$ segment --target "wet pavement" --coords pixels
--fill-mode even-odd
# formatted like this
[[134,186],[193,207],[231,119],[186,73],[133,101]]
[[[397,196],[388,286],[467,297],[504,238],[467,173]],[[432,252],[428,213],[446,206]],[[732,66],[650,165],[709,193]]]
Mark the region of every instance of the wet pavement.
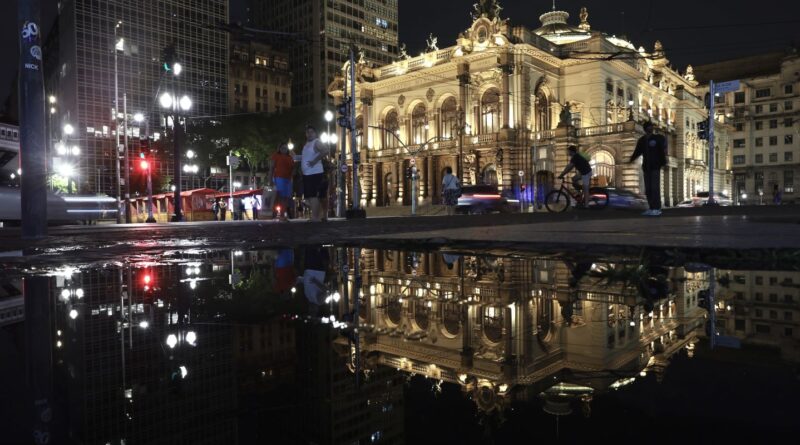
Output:
[[[64,253],[18,262],[6,257],[0,279],[0,416],[0,443],[33,443],[33,436],[54,443],[97,444],[170,444],[291,443],[306,444],[519,443],[522,439],[566,443],[612,436],[619,440],[772,442],[798,434],[800,383],[800,272],[791,261],[740,262],[720,254],[709,264],[697,263],[691,255],[652,250],[515,252],[495,254],[485,250],[430,244],[415,251],[312,243],[330,234],[308,235],[308,242],[280,248],[253,248],[250,240],[231,248],[202,247],[202,237],[186,241],[179,230],[170,237],[158,238],[112,258],[64,259]],[[390,220],[381,228],[362,222],[365,234],[400,226]],[[296,223],[298,234],[321,226]],[[663,218],[663,224],[685,224],[685,218]]]
[[761,206],[676,209],[667,209],[661,218],[646,218],[635,212],[607,210],[599,211],[571,211],[561,214],[539,213],[532,214],[476,215],[448,217],[402,217],[331,221],[327,223],[257,221],[135,225],[71,226],[50,228],[50,237],[36,241],[20,240],[18,229],[0,229],[0,258],[5,262],[110,260],[122,256],[157,252],[171,248],[267,248],[312,243],[326,244],[339,243],[367,245],[459,245],[472,248],[519,250],[555,249],[588,249],[596,251],[626,248],[633,250],[640,247],[702,249],[751,249],[766,248],[795,249],[800,246],[800,206]]

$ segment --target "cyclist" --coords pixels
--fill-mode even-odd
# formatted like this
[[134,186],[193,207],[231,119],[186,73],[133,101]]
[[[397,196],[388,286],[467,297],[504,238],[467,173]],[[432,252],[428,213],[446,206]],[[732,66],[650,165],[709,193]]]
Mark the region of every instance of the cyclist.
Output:
[[582,182],[583,197],[582,201],[579,205],[585,208],[589,192],[590,184],[592,173],[592,169],[586,156],[578,151],[577,146],[571,145],[566,149],[570,158],[569,162],[558,178],[563,179],[573,168],[577,170],[577,174],[573,176],[572,182],[575,189],[580,191],[579,181]]

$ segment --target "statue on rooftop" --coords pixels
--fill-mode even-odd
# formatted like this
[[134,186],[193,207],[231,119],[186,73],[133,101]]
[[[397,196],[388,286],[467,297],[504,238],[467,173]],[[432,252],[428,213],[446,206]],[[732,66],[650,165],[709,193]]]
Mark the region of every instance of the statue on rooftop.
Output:
[[500,18],[500,13],[503,9],[497,0],[481,0],[473,5],[474,12],[473,13],[473,19],[476,20],[482,17],[485,17],[491,20],[498,19]]

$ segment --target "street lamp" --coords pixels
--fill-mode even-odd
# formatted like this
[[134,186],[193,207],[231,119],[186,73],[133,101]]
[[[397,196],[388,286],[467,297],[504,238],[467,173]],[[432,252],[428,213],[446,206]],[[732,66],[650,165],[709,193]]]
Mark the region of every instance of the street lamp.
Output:
[[634,121],[634,117],[633,110],[634,101],[633,100],[629,100],[628,103],[629,115],[628,120],[630,121]]
[[68,136],[73,134],[74,132],[74,127],[70,124],[68,123],[63,126],[63,130],[64,134],[68,135]]
[[[178,117],[178,112],[186,112],[190,110],[192,106],[192,100],[186,95],[181,96],[179,99],[177,95],[165,92],[160,95],[159,100],[161,107],[171,112],[174,130],[174,135],[173,139],[174,143],[173,151],[174,171],[174,203],[175,215],[173,220],[179,223],[182,219],[181,188],[181,170],[180,165],[181,149],[181,145],[184,134],[182,126]],[[175,75],[182,70],[176,62],[172,70]]]

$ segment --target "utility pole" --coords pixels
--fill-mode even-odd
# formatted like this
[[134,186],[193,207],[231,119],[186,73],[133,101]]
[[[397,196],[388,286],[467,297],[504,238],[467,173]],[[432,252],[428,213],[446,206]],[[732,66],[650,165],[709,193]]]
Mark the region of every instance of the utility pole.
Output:
[[709,195],[707,205],[715,205],[716,201],[714,195],[714,148],[714,132],[715,110],[715,85],[713,80],[709,82],[709,106],[708,127],[709,177]]
[[18,0],[18,28],[20,32],[19,49],[20,53],[19,83],[20,147],[21,169],[21,211],[22,237],[27,239],[40,238],[47,236],[47,168],[45,130],[45,98],[43,84],[43,73],[42,52],[40,44],[41,38],[41,30],[39,26],[40,10],[40,0]]
[[174,191],[174,209],[175,213],[173,217],[174,222],[182,222],[182,211],[181,194],[182,190],[181,185],[181,149],[184,135],[183,128],[177,113],[173,113],[173,139],[174,143],[173,150],[173,182],[175,190]]
[[360,155],[358,151],[357,142],[355,109],[356,87],[356,73],[355,46],[351,44],[349,53],[350,59],[350,104],[349,124],[351,151],[353,163],[353,171],[352,175],[353,185],[352,199],[353,203],[352,212],[353,217],[363,217],[367,216],[360,210],[360,189],[358,181],[358,168]]
[[119,98],[118,75],[118,57],[117,53],[118,35],[117,31],[123,22],[119,21],[115,24],[114,31],[114,89],[115,87],[113,112],[114,122],[114,126],[116,143],[114,152],[115,156],[115,164],[117,184],[117,223],[121,224],[123,221],[122,195],[121,181],[120,150],[119,113]]
[[124,160],[125,172],[124,176],[125,184],[125,223],[131,223],[130,200],[130,171],[128,145],[128,126],[127,103],[127,94],[123,93],[123,111],[124,145]]

